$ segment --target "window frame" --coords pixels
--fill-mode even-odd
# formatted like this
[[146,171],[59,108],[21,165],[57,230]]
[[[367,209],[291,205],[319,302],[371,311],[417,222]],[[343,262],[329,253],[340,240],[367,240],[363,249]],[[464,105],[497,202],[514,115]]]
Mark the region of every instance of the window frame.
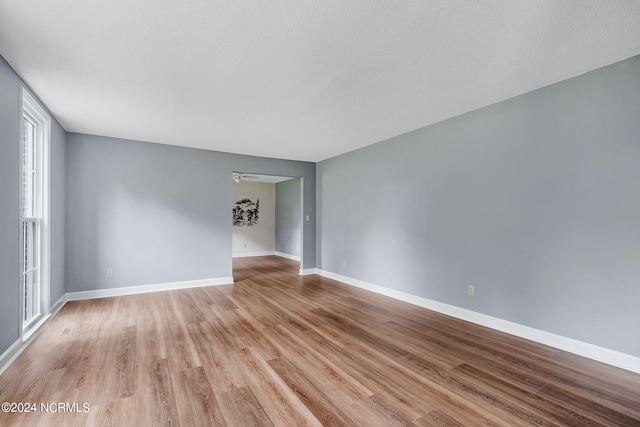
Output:
[[[22,340],[25,341],[42,326],[50,315],[50,164],[51,120],[49,115],[39,103],[25,88],[21,86],[20,131],[20,193],[20,329]],[[34,255],[36,264],[37,284],[36,292],[37,301],[36,308],[37,313],[30,318],[26,319],[26,298],[25,277],[27,270],[25,260],[25,223],[33,223],[34,239]],[[27,215],[25,211],[25,152],[24,145],[26,119],[34,126],[35,161],[33,166],[34,172],[35,193],[33,210]]]

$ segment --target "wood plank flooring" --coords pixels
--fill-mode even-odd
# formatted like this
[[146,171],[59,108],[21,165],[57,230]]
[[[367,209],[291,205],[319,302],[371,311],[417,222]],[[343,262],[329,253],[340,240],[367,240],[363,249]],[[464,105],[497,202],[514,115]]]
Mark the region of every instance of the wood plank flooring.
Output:
[[[37,413],[0,413],[0,425],[175,426],[288,426],[292,425],[405,426],[530,426],[640,426],[640,375],[599,363],[316,276],[297,276],[298,263],[280,257],[234,258],[235,284],[67,303],[26,350],[0,378],[0,402],[37,403]],[[69,410],[42,413],[40,403],[79,403]],[[86,401],[90,411],[81,412]]]

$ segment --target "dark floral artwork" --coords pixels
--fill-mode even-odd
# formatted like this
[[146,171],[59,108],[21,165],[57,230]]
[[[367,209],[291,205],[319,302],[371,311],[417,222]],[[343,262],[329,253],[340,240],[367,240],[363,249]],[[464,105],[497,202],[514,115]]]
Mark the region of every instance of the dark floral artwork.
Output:
[[233,226],[252,226],[258,223],[259,215],[259,199],[254,202],[247,198],[243,198],[235,203],[233,210]]

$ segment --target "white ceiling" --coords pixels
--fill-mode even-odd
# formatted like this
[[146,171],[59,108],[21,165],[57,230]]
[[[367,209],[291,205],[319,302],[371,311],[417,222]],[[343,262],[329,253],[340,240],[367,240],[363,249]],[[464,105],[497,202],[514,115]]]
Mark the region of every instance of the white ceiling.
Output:
[[75,0],[0,0],[0,53],[33,88],[67,131],[71,131],[277,158],[318,161],[521,94],[630,57],[640,53],[640,0],[437,1],[417,0],[275,0],[259,2],[244,0],[121,0],[99,1]]

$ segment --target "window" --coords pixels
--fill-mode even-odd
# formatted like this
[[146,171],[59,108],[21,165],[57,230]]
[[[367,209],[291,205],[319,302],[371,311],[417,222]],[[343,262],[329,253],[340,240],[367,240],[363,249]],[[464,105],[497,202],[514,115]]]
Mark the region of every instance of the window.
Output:
[[27,339],[46,319],[49,313],[49,173],[50,117],[27,91],[22,88],[21,181],[21,289],[22,333],[23,339]]

